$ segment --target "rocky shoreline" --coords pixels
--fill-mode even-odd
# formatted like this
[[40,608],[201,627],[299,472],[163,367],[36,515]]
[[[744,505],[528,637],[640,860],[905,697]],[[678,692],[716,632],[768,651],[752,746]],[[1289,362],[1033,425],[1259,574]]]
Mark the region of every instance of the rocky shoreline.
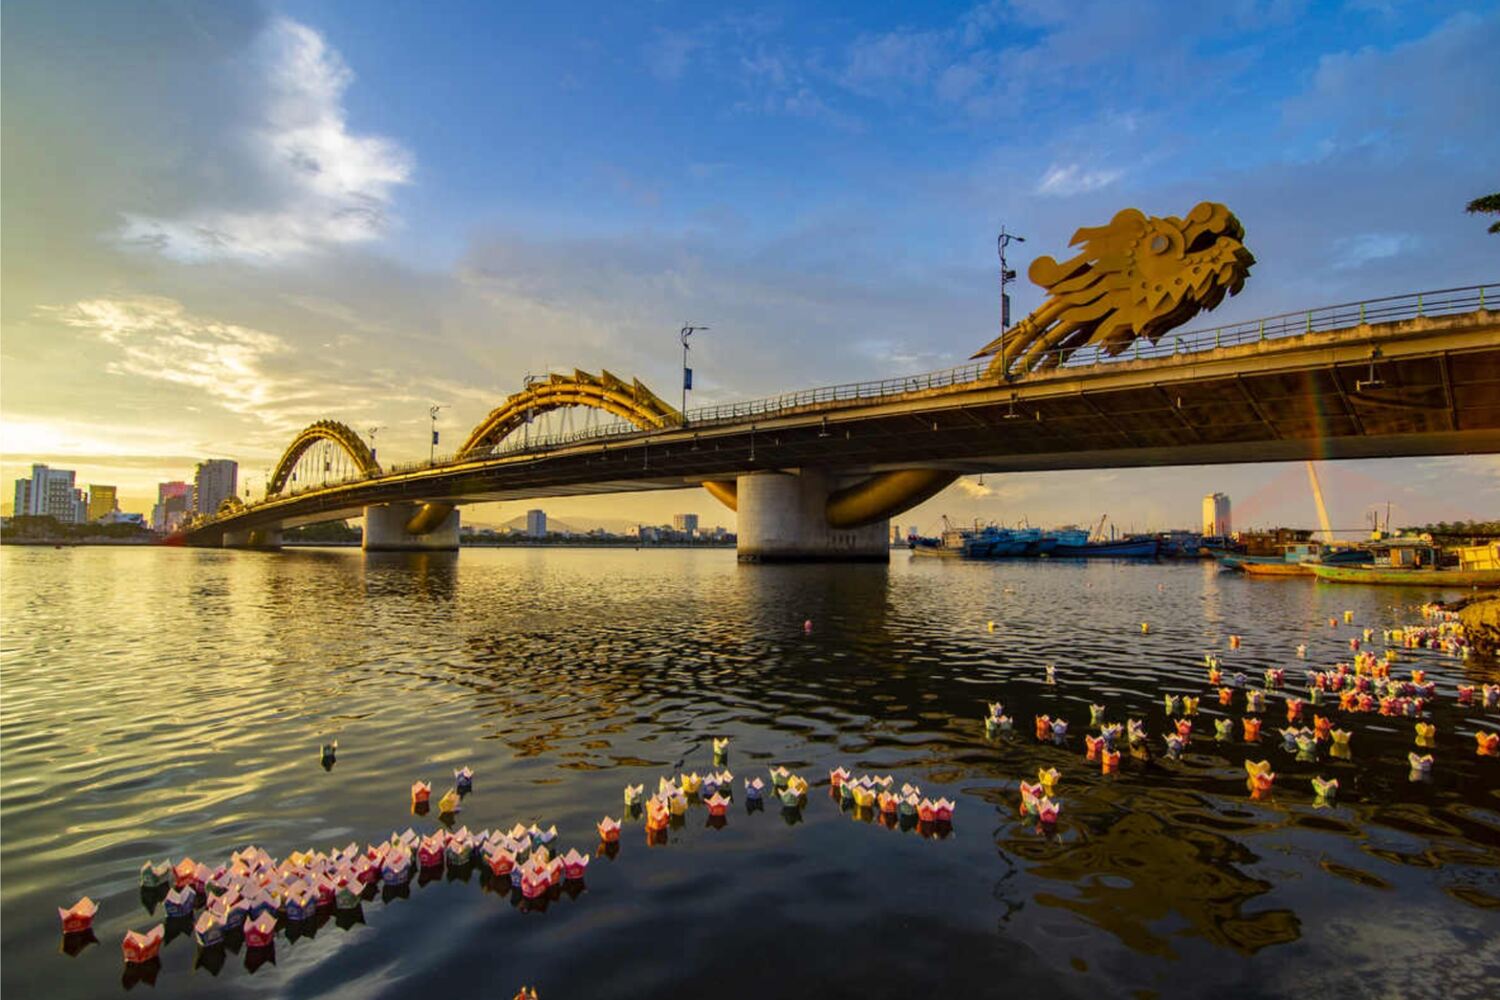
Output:
[[1490,658],[1500,655],[1500,590],[1477,594],[1442,604],[1444,610],[1457,613],[1468,643],[1477,654]]

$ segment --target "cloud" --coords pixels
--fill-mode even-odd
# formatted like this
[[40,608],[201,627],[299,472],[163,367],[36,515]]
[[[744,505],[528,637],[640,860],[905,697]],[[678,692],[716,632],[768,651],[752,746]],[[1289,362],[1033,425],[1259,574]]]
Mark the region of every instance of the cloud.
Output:
[[957,480],[955,486],[968,498],[987,498],[993,496],[995,491],[990,487],[981,484],[976,480],[965,477]]
[[1333,268],[1340,270],[1360,267],[1370,262],[1397,257],[1417,246],[1417,240],[1408,234],[1394,233],[1364,233],[1357,235],[1339,238],[1334,241],[1334,253],[1331,264]]
[[920,85],[928,81],[940,63],[946,61],[945,49],[949,42],[940,33],[896,31],[878,35],[862,36],[851,43],[846,54],[846,64],[840,79],[844,86],[858,93],[871,94],[882,92],[892,87],[902,88]]
[[858,117],[835,107],[824,98],[823,89],[802,60],[783,50],[772,50],[757,42],[756,49],[737,60],[740,71],[738,85],[745,96],[734,103],[732,110],[738,113],[780,115],[824,122],[846,132],[859,132],[863,127]]
[[36,460],[45,461],[60,459],[98,463],[151,465],[189,464],[196,460],[180,453],[182,437],[180,428],[160,429],[137,428],[127,435],[121,435],[118,421],[43,417],[7,412],[0,426],[0,448],[7,456],[24,455]]
[[1017,502],[1037,496],[1043,487],[1036,476],[1025,478],[991,475],[974,478],[962,477],[955,481],[954,487],[966,499],[995,499],[1011,502]]
[[103,366],[107,374],[185,387],[194,397],[214,402],[222,410],[259,426],[254,443],[282,442],[285,435],[331,413],[352,419],[351,406],[362,409],[375,399],[385,403],[416,398],[411,392],[427,387],[430,378],[402,379],[390,372],[368,372],[344,380],[312,345],[294,345],[282,337],[259,329],[195,315],[174,299],[156,296],[93,299],[39,310],[67,327],[87,331],[117,352]]
[[343,97],[354,76],[337,52],[314,30],[289,18],[271,20],[259,38],[249,61],[262,98],[256,117],[233,137],[265,196],[262,203],[246,206],[199,205],[176,217],[126,211],[116,238],[123,244],[189,263],[225,257],[255,263],[280,263],[332,245],[366,243],[384,235],[391,225],[388,210],[394,188],[411,180],[412,158],[401,146],[384,137],[350,132]]
[[1308,90],[1285,103],[1283,111],[1288,126],[1302,131],[1310,145],[1398,157],[1427,146],[1440,154],[1454,155],[1469,144],[1454,142],[1455,136],[1471,136],[1478,142],[1495,130],[1475,127],[1493,117],[1494,95],[1500,91],[1500,61],[1493,56],[1500,44],[1500,16],[1464,12],[1448,18],[1430,32],[1388,49],[1368,47],[1353,51],[1323,53],[1319,58]]
[[703,39],[687,32],[658,29],[653,39],[644,49],[643,55],[648,68],[658,79],[674,83],[684,75],[694,54],[706,45]]
[[1109,186],[1122,176],[1123,171],[1116,169],[1106,169],[1088,170],[1075,162],[1063,165],[1055,164],[1049,167],[1035,187],[1035,193],[1047,196],[1068,196],[1096,191]]
[[60,321],[69,326],[92,331],[102,342],[119,348],[119,357],[106,366],[112,374],[164,381],[197,388],[236,414],[261,414],[275,406],[281,394],[264,367],[268,357],[292,350],[280,337],[242,326],[205,320],[189,315],[180,303],[167,298],[144,296],[132,298],[87,300],[53,310]]

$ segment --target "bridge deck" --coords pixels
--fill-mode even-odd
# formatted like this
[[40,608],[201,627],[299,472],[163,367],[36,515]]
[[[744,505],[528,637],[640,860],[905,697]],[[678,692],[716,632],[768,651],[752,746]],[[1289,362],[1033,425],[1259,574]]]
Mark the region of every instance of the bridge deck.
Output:
[[[320,488],[254,505],[203,530],[309,523],[360,514],[365,505],[403,500],[444,500],[459,503],[691,486],[756,470],[817,467],[853,473],[915,467],[981,472],[1500,452],[1500,312],[1482,311],[1353,327],[1158,358],[1063,369],[1014,381],[979,380],[893,391],[876,398],[809,400],[755,416],[721,418],[663,431],[621,433],[456,463],[395,471],[379,478]],[[1369,386],[1372,346],[1380,349],[1374,372],[1382,384]]]

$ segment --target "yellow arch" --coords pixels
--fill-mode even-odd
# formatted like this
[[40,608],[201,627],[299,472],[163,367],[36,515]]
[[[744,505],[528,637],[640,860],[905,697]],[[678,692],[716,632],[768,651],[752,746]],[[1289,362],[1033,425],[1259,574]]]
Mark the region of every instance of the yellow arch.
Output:
[[605,370],[597,376],[576,369],[572,376],[553,374],[545,381],[539,381],[510,396],[478,425],[457,452],[457,457],[464,458],[485,454],[526,423],[529,415],[567,407],[583,406],[604,410],[643,429],[660,429],[681,424],[681,415],[637,380],[627,383]]
[[281,457],[271,476],[267,490],[268,495],[280,494],[284,489],[298,460],[311,446],[320,441],[329,441],[339,446],[355,463],[365,476],[379,476],[382,470],[368,446],[351,428],[341,422],[330,420],[322,420],[314,423],[300,432]]
[[231,514],[243,509],[244,505],[243,501],[236,495],[231,495],[224,498],[221,502],[216,512],[217,515]]

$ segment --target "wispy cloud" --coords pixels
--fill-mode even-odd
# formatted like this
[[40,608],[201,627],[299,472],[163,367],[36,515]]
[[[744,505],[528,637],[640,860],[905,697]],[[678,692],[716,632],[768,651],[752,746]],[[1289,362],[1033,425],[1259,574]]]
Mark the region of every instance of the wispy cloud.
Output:
[[63,307],[45,307],[40,311],[66,326],[91,332],[117,353],[103,365],[108,374],[187,387],[232,415],[245,418],[261,428],[257,440],[280,440],[280,436],[333,413],[349,417],[350,404],[364,408],[372,400],[388,401],[410,396],[392,372],[343,381],[304,346],[299,349],[281,337],[263,330],[195,315],[174,299],[150,296],[85,300]]
[[411,180],[412,158],[404,148],[385,137],[353,133],[348,124],[343,94],[353,80],[352,72],[318,32],[288,18],[274,19],[262,35],[253,64],[260,72],[263,98],[259,120],[248,125],[238,137],[249,169],[259,176],[266,196],[263,203],[245,207],[205,205],[173,218],[128,212],[116,238],[125,244],[188,262],[227,257],[257,263],[277,263],[326,246],[367,242],[382,236],[391,225],[388,210],[394,188]]
[[1353,269],[1375,261],[1397,257],[1414,248],[1417,242],[1411,235],[1399,233],[1365,233],[1336,239],[1333,248],[1332,267],[1339,270]]
[[189,314],[178,301],[165,298],[144,296],[121,299],[94,299],[51,310],[66,325],[94,332],[100,340],[119,349],[119,356],[105,365],[109,373],[169,382],[196,388],[236,414],[261,414],[273,409],[282,397],[281,387],[267,374],[266,360],[276,354],[290,351],[290,346],[278,336],[242,326],[200,319]]
[[995,499],[1011,502],[1018,502],[1036,496],[1042,488],[1034,478],[1018,479],[1008,479],[1002,476],[980,477],[975,478],[963,477],[955,481],[955,487],[967,499]]
[[871,94],[924,85],[947,60],[946,48],[949,44],[943,33],[894,31],[878,35],[862,36],[849,45],[846,64],[839,79],[846,88],[859,93]]
[[1047,196],[1068,196],[1096,191],[1109,186],[1123,176],[1120,169],[1087,169],[1076,163],[1051,165],[1036,185],[1035,193]]
[[702,49],[705,43],[702,37],[689,32],[658,29],[650,42],[644,47],[643,54],[648,69],[660,80],[674,82],[684,75],[694,54]]

